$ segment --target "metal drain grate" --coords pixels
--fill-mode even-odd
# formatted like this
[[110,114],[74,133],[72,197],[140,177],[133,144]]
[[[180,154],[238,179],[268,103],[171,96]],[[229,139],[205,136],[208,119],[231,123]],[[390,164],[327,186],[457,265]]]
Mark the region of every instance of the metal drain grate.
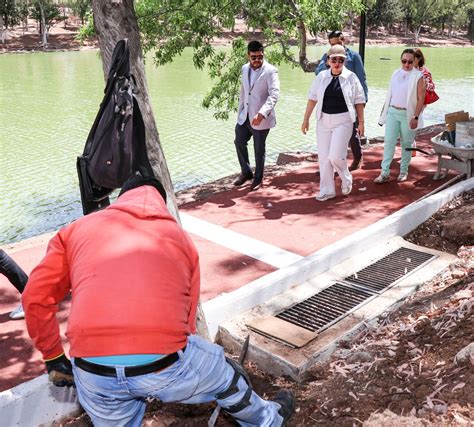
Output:
[[276,317],[313,332],[329,327],[347,315],[362,303],[376,294],[370,291],[351,287],[338,283],[336,283],[317,294],[276,315]]
[[346,282],[357,285],[379,292],[390,286],[404,276],[408,274],[428,261],[435,257],[435,255],[430,254],[407,248],[402,247],[365,268],[342,280]]

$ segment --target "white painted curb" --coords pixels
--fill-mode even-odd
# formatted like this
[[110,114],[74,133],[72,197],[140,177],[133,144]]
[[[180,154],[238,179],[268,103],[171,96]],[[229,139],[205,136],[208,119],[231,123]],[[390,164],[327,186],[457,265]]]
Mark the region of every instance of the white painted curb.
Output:
[[287,267],[278,270],[262,277],[230,293],[219,296],[204,303],[203,308],[211,337],[215,338],[220,324],[284,292],[293,287],[301,284],[312,277],[326,271],[357,253],[363,252],[367,249],[394,236],[404,236],[429,218],[444,205],[460,194],[474,188],[474,178],[470,178],[424,199],[413,203],[385,218],[324,248]]
[[45,374],[32,380],[0,393],[0,425],[8,427],[34,427],[42,425],[48,426],[68,416],[72,416],[79,412],[80,408],[77,402],[76,390],[74,388],[58,387],[53,386],[48,380],[48,376]]

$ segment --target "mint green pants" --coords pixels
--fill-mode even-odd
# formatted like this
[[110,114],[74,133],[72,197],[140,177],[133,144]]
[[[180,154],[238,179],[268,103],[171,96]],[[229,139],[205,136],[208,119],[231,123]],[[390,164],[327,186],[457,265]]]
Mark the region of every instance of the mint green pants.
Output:
[[409,123],[406,110],[399,110],[389,106],[385,126],[384,149],[383,158],[381,166],[383,175],[390,175],[390,166],[393,158],[398,137],[400,138],[402,152],[401,156],[400,173],[407,174],[412,155],[411,151],[407,151],[406,148],[411,148],[416,135],[416,131],[409,128]]

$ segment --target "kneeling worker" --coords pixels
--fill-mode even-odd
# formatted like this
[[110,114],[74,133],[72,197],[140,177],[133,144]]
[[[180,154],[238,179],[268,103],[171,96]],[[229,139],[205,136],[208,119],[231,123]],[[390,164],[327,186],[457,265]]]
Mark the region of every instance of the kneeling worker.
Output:
[[[251,426],[280,426],[286,422],[294,410],[294,398],[289,391],[281,390],[272,402],[259,397],[252,389],[239,365],[226,359],[221,347],[196,336],[196,313],[200,290],[200,279],[198,254],[191,240],[168,211],[166,205],[166,193],[159,180],[134,176],[125,183],[116,202],[103,210],[81,218],[60,230],[50,241],[45,258],[33,271],[23,296],[28,331],[38,349],[42,352],[51,381],[58,386],[69,386],[75,382],[80,403],[89,415],[95,426],[140,426],[145,410],[145,399],[152,396],[164,402],[201,403],[215,400],[241,424]],[[71,363],[64,354],[56,315],[58,305],[69,292],[73,292],[67,332],[70,344]]]

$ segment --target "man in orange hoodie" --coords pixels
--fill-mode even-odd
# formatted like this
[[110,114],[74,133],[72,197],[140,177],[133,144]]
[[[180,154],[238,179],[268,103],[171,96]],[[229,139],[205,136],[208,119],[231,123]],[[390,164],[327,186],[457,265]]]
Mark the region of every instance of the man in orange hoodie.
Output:
[[[282,389],[272,402],[261,399],[252,389],[243,369],[234,362],[225,358],[222,348],[196,336],[196,313],[200,289],[200,280],[198,254],[189,236],[184,232],[166,207],[166,193],[159,181],[137,175],[125,182],[116,202],[104,210],[90,214],[61,229],[50,241],[45,258],[32,272],[23,297],[28,331],[37,348],[42,352],[51,381],[58,386],[76,385],[79,400],[96,427],[121,425],[140,426],[145,410],[145,398],[153,397],[165,402],[200,403],[216,400],[222,408],[244,425],[280,426],[286,422],[294,410],[294,399],[290,392]],[[58,304],[72,291],[71,310],[66,334],[69,340],[71,361],[64,354],[56,314]]]

